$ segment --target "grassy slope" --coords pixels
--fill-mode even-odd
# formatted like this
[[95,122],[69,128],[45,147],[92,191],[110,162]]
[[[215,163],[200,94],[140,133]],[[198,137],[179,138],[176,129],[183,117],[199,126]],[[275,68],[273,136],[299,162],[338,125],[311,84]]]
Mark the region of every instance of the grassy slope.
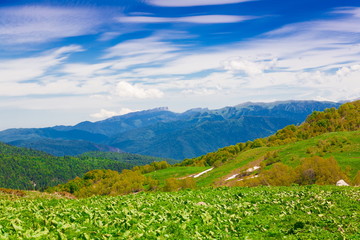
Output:
[[[300,164],[301,159],[305,157],[309,157],[313,155],[321,155],[327,158],[332,156],[336,159],[344,171],[348,165],[351,169],[350,173],[350,178],[353,178],[360,169],[360,131],[353,132],[347,132],[329,133],[321,135],[317,137],[306,140],[275,147],[265,147],[251,150],[239,154],[236,159],[216,169],[217,177],[209,175],[199,179],[198,184],[201,186],[216,182],[220,185],[224,183],[220,180],[222,176],[228,176],[232,173],[238,173],[240,169],[241,171],[259,164],[267,151],[278,151],[281,161],[285,164],[294,167]],[[346,138],[349,144],[345,144],[342,148],[335,146],[330,147],[329,152],[317,152],[313,154],[307,152],[307,148],[316,147],[319,141],[333,139],[334,137],[341,138]]]
[[279,155],[283,162],[288,165],[292,166],[296,166],[300,163],[300,159],[304,157],[308,157],[312,155],[306,152],[307,148],[315,146],[319,141],[329,139],[336,137],[341,138],[345,138],[349,140],[349,144],[345,144],[343,147],[333,146],[331,147],[329,152],[315,153],[315,155],[322,155],[327,158],[333,156],[337,161],[341,167],[345,170],[346,166],[350,166],[352,170],[350,173],[353,178],[359,169],[360,171],[360,131],[356,131],[354,132],[343,132],[329,133],[307,140],[298,142],[291,144],[286,145],[280,149]]
[[209,169],[209,167],[171,167],[169,168],[156,171],[146,174],[145,175],[153,178],[160,181],[161,185],[165,180],[165,179],[172,178],[179,178],[187,176],[193,174],[201,172],[205,170]]
[[[275,147],[263,147],[249,150],[241,153],[233,160],[205,174],[197,179],[197,185],[201,187],[211,185],[215,183],[215,185],[222,185],[226,182],[222,180],[226,179],[225,178],[259,164],[262,161],[265,154],[270,151],[278,151],[280,158],[283,163],[294,167],[298,165],[302,158],[311,156],[313,155],[307,152],[307,148],[316,147],[319,141],[322,141],[334,138],[346,138],[349,142],[342,147],[334,146],[330,147],[329,152],[318,152],[314,155],[321,155],[327,158],[333,156],[345,171],[347,166],[351,166],[350,176],[352,179],[360,168],[360,131],[356,131],[354,132],[344,132],[328,133],[306,140]],[[160,180],[163,180],[170,177],[181,177],[205,170],[208,168],[184,167],[176,167],[174,168],[166,169],[155,172],[148,175]]]

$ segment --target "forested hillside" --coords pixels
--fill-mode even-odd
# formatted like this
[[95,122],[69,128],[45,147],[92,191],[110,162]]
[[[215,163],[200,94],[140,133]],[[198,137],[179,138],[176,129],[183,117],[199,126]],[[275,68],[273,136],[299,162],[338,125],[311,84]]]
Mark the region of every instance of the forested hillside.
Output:
[[153,162],[157,162],[164,161],[168,162],[170,164],[174,164],[180,162],[178,161],[173,159],[148,156],[136,154],[127,153],[107,152],[96,151],[92,152],[87,152],[76,156],[83,159],[88,158],[106,159],[120,161],[126,163],[127,163],[138,166],[149,164]]
[[0,187],[19,189],[42,189],[65,182],[78,176],[81,177],[85,173],[91,170],[98,169],[109,169],[119,171],[132,168],[136,165],[143,165],[156,160],[160,161],[164,159],[130,154],[124,154],[120,153],[115,157],[109,158],[105,156],[101,157],[101,153],[91,153],[76,157],[56,157],[46,153],[39,151],[16,147],[0,143]]

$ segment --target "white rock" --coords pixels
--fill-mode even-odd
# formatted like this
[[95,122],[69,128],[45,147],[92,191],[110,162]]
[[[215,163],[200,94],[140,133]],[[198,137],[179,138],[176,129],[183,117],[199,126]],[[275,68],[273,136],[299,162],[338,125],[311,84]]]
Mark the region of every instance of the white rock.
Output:
[[254,172],[255,170],[260,169],[260,166],[255,166],[252,168],[250,168],[245,171],[249,173],[251,172]]
[[195,175],[194,174],[193,178],[201,177],[200,176],[214,169],[214,167],[213,167],[209,169]]
[[349,184],[347,183],[342,179],[340,180],[336,183],[336,186],[349,186]]
[[233,179],[240,174],[235,174],[231,176],[224,180],[227,181]]

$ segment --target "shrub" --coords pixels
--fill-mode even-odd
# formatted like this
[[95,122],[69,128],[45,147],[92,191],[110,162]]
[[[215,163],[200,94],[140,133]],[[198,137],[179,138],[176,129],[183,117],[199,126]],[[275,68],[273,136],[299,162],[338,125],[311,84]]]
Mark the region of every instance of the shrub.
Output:
[[336,160],[332,157],[325,159],[318,156],[313,157],[304,159],[301,165],[296,168],[296,172],[297,178],[296,183],[301,185],[316,184],[323,185],[332,184],[336,184],[337,181],[341,179],[348,181],[347,176],[343,173]]

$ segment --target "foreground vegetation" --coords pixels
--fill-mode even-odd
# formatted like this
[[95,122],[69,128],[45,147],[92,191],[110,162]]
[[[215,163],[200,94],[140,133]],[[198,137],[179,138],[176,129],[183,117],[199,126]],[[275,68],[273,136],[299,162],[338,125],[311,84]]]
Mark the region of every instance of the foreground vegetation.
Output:
[[47,195],[34,198],[30,196],[11,196],[0,193],[0,239],[286,239],[360,239],[360,213],[359,209],[360,193],[359,188],[349,187],[321,186],[314,186],[296,187],[221,188],[196,190],[187,190],[170,193],[159,192],[155,193],[142,193],[113,197],[98,196],[79,200],[51,198]]

